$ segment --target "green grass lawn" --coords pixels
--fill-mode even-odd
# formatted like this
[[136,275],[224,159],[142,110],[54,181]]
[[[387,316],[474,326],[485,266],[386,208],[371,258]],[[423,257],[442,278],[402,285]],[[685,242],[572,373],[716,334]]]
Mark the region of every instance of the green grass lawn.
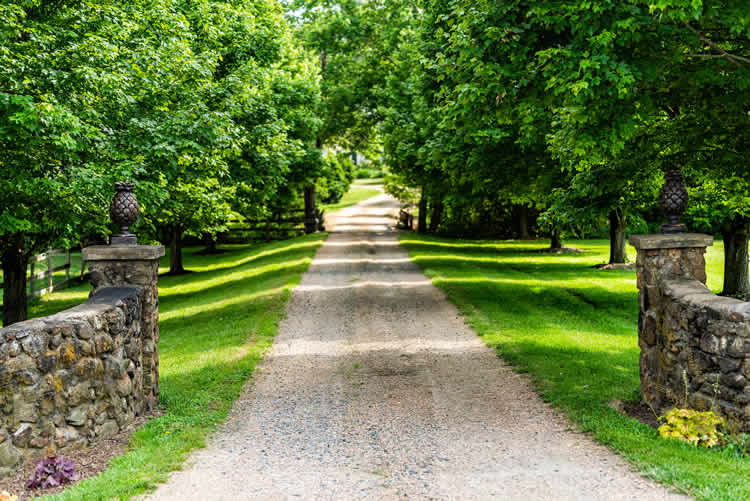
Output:
[[[133,436],[127,454],[114,459],[106,472],[80,483],[58,495],[44,498],[58,500],[96,500],[125,499],[153,488],[157,482],[164,481],[169,472],[180,468],[191,449],[204,446],[206,435],[225,419],[230,408],[277,332],[290,291],[299,281],[317,249],[325,239],[324,233],[266,245],[222,246],[231,252],[216,256],[198,256],[193,254],[201,248],[186,249],[185,265],[195,273],[176,277],[160,277],[160,405],[167,413],[145,425]],[[32,307],[32,316],[45,316],[85,301],[90,286],[80,286],[49,295]],[[160,272],[167,272],[167,262],[163,260]]]
[[357,186],[376,185],[382,185],[384,182],[384,178],[366,178],[364,179],[356,179],[353,181],[353,185]]
[[337,211],[357,204],[358,203],[381,194],[383,192],[377,189],[370,188],[365,185],[361,186],[353,184],[350,189],[342,198],[338,203],[322,205],[322,208],[328,213],[332,213]]
[[[679,441],[661,439],[655,430],[617,412],[606,405],[613,400],[639,401],[637,326],[638,311],[635,273],[631,271],[599,271],[592,266],[608,261],[608,241],[569,241],[565,244],[583,249],[584,253],[559,255],[534,253],[546,242],[516,242],[460,241],[408,234],[401,235],[401,243],[408,249],[410,256],[459,308],[477,333],[506,360],[530,375],[544,399],[562,410],[582,429],[630,460],[646,475],[703,500],[728,500],[750,499],[750,460],[738,459],[721,450],[700,450]],[[709,249],[707,258],[710,288],[721,289],[722,247],[718,245]],[[633,260],[636,253],[631,247],[630,255]]]

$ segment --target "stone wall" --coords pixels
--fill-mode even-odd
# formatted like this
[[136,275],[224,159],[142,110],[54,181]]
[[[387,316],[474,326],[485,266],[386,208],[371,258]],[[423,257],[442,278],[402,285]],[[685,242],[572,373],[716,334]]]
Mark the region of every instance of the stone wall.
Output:
[[158,257],[163,254],[163,248],[135,246],[128,248],[101,247],[84,249],[94,287],[88,302],[51,316],[22,322],[0,329],[0,477],[14,471],[26,461],[63,451],[68,448],[90,446],[99,438],[113,435],[155,407],[158,397],[158,291],[157,287]]
[[641,390],[646,401],[660,413],[675,406],[706,410],[711,409],[724,416],[731,431],[750,432],[750,320],[750,303],[715,295],[705,285],[706,278],[704,254],[706,247],[712,243],[711,238],[704,235],[683,234],[679,235],[652,235],[631,237],[631,243],[638,249],[637,270],[639,294],[639,333]]

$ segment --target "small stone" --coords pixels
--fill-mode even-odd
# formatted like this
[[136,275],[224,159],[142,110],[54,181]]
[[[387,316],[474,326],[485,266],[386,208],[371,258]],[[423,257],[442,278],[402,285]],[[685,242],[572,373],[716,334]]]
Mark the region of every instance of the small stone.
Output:
[[723,374],[720,379],[721,384],[728,386],[732,388],[741,390],[744,389],[747,384],[747,381],[745,377],[738,373],[734,373],[730,374]]
[[56,349],[62,344],[63,340],[62,336],[58,334],[57,335],[51,336],[48,343],[48,348],[52,350]]
[[64,365],[69,366],[73,364],[77,360],[79,355],[76,350],[75,344],[71,341],[64,341],[59,347],[57,351],[58,358]]
[[723,373],[728,373],[737,371],[740,367],[743,361],[735,359],[726,357],[721,357],[719,360],[719,365]]
[[47,342],[46,337],[42,334],[32,334],[27,337],[23,340],[21,344],[24,352],[31,356],[35,358],[41,356],[46,350]]
[[66,418],[66,421],[70,424],[74,426],[81,426],[85,425],[88,417],[89,404],[84,404],[73,408]]
[[735,337],[731,342],[728,347],[727,353],[730,356],[738,358],[745,358],[750,350],[750,343],[747,343],[746,340],[740,337]]
[[37,367],[41,373],[48,373],[55,369],[57,365],[57,356],[56,352],[52,351],[48,351],[42,356],[38,358],[37,363]]
[[38,415],[35,403],[26,402],[21,394],[17,394],[13,396],[13,419],[15,423],[35,423],[38,419]]
[[79,441],[80,436],[76,429],[71,427],[60,426],[55,429],[55,442],[58,448],[62,448]]
[[715,354],[719,354],[721,349],[721,342],[719,338],[713,335],[705,333],[701,338],[700,345],[702,350],[708,353]]
[[99,354],[105,353],[111,351],[113,348],[113,341],[110,336],[105,334],[95,336],[94,342],[96,349],[96,353]]
[[0,444],[0,468],[8,468],[12,469],[20,465],[23,460],[23,454],[18,449],[14,447],[10,440]]
[[44,416],[49,416],[54,412],[55,408],[55,404],[53,399],[47,398],[41,401],[40,408],[40,413]]
[[21,345],[17,341],[13,341],[9,343],[7,343],[7,354],[11,357],[15,357],[19,355],[21,351]]
[[101,426],[97,427],[97,436],[102,437],[109,437],[114,435],[119,432],[119,426],[115,420],[106,420]]
[[87,340],[92,338],[94,335],[94,330],[88,322],[83,322],[77,326],[78,328],[78,333],[77,335],[79,339]]
[[68,392],[68,400],[71,405],[75,406],[87,401],[90,399],[90,386],[88,381],[84,381],[73,386]]
[[33,358],[25,354],[20,355],[10,359],[9,361],[5,363],[5,370],[9,373],[14,373],[23,371],[28,370],[32,370],[36,369],[36,364]]
[[120,377],[124,371],[122,369],[122,362],[114,357],[106,357],[103,361],[104,373],[109,376],[116,379]]
[[125,372],[117,381],[116,387],[117,391],[120,396],[126,396],[132,393],[132,382],[129,376]]
[[103,364],[101,360],[94,358],[82,358],[76,365],[75,369],[75,373],[79,376],[90,378],[103,374]]
[[12,439],[14,445],[20,448],[25,448],[31,435],[32,431],[32,426],[28,423],[22,423],[14,433]]
[[94,356],[96,353],[95,346],[92,342],[84,341],[78,341],[78,345],[80,353],[84,356]]

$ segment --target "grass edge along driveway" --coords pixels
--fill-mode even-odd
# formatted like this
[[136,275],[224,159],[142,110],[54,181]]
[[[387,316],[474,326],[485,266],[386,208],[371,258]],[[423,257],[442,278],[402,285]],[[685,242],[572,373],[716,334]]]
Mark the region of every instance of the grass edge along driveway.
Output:
[[[657,431],[622,414],[607,405],[611,400],[636,401],[640,399],[639,392],[637,329],[637,291],[634,272],[615,270],[601,271],[592,267],[607,260],[608,241],[567,241],[566,245],[581,248],[583,253],[558,255],[534,252],[546,246],[545,242],[464,241],[402,233],[399,239],[411,258],[460,310],[467,322],[484,341],[520,372],[528,373],[543,399],[563,411],[580,429],[626,458],[643,474],[700,500],[731,500],[750,499],[750,460],[737,458],[722,450],[701,450],[679,441],[659,438]],[[707,256],[709,274],[720,268],[721,247],[714,246]],[[709,287],[721,282],[721,277],[709,277]]]
[[[281,320],[291,291],[299,282],[326,235],[317,234],[271,244],[224,246],[231,251],[217,256],[201,256],[194,254],[199,248],[188,249],[185,258],[186,267],[195,273],[174,277],[160,276],[160,405],[167,413],[146,424],[132,436],[126,455],[113,458],[106,471],[44,500],[99,500],[124,499],[153,490],[157,483],[165,481],[169,472],[179,469],[193,449],[205,446],[207,434],[225,420],[232,405],[253,373],[256,364],[271,345]],[[50,295],[31,311],[34,316],[47,315],[85,301],[90,287],[83,286]]]

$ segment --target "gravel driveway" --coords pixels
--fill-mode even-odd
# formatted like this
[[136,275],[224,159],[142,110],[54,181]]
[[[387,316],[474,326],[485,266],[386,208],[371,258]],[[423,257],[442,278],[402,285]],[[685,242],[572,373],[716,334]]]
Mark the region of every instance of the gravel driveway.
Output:
[[623,460],[579,433],[569,431],[569,423],[541,402],[525,378],[509,369],[463,322],[456,310],[408,258],[390,227],[399,205],[383,194],[344,211],[327,221],[332,233],[294,293],[273,348],[220,430],[212,438],[208,448],[194,454],[183,471],[175,473],[151,498],[159,500],[326,499],[405,499],[642,500],[683,499],[630,471]]

